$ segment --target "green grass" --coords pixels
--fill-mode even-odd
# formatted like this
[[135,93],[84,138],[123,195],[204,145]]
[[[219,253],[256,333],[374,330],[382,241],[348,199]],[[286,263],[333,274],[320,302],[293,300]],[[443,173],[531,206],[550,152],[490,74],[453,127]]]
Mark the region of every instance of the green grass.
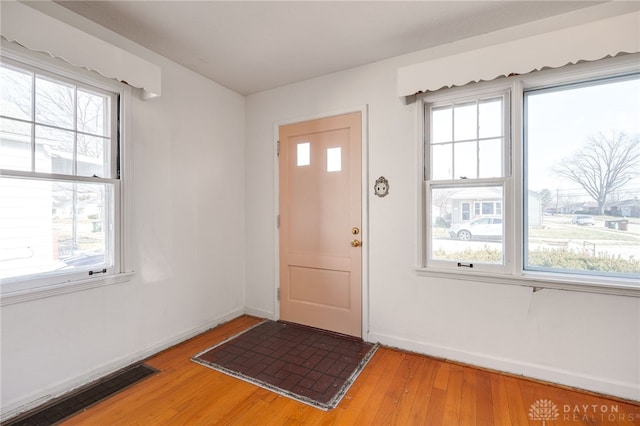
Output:
[[564,239],[569,240],[573,239],[590,240],[603,240],[620,241],[639,242],[638,236],[627,231],[612,230],[603,228],[596,228],[591,226],[567,225],[559,227],[539,228],[530,227],[529,232],[529,237],[545,239],[545,238]]

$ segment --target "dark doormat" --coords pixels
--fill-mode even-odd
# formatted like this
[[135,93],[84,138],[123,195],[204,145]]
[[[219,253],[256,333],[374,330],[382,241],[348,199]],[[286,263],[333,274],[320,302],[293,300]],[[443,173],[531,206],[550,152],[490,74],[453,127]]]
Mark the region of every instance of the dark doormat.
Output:
[[336,407],[343,396],[375,352],[379,345],[363,342],[362,340],[294,324],[267,320],[225,341],[194,356],[192,360],[200,364],[320,409],[328,410]]

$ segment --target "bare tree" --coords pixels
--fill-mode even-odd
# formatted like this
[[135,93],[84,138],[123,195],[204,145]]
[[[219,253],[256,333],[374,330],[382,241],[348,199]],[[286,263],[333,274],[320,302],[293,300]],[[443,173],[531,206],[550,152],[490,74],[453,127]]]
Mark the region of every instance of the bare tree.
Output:
[[[23,94],[32,92],[32,85],[36,84],[36,119],[37,123],[51,124],[61,128],[74,129],[74,117],[79,132],[97,135],[97,137],[83,134],[79,134],[76,141],[76,149],[78,154],[93,158],[102,158],[104,151],[104,141],[101,137],[105,132],[105,110],[108,106],[103,96],[79,89],[75,92],[72,86],[53,82],[43,78],[25,78],[24,73],[6,70],[2,76],[4,84],[0,86],[0,98],[13,105],[13,111],[20,111],[24,117],[30,117],[33,99]],[[57,141],[52,137],[49,144],[61,150],[67,149],[62,141]]]
[[639,141],[637,137],[629,137],[624,133],[613,132],[607,135],[599,133],[590,137],[582,150],[571,157],[562,159],[554,169],[554,173],[580,185],[597,204],[600,214],[604,214],[605,205],[612,193],[619,190],[638,175],[638,169],[640,165],[640,158]]
[[550,190],[545,188],[540,191],[540,198],[542,205],[543,208],[547,208],[553,204],[553,196]]

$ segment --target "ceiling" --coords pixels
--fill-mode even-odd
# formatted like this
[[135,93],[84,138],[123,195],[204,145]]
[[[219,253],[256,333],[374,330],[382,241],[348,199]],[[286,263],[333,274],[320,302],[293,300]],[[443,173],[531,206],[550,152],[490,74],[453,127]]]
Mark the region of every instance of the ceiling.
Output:
[[435,46],[593,5],[590,1],[324,1],[89,1],[71,0],[57,3],[228,88],[245,95]]

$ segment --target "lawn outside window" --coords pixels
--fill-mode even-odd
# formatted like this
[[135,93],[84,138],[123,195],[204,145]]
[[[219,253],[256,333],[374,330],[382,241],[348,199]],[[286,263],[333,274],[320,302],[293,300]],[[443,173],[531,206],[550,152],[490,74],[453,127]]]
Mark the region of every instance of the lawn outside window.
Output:
[[640,70],[636,54],[624,57],[542,71],[433,92],[422,96],[419,106],[423,118],[422,207],[422,237],[419,274],[458,277],[524,285],[640,295],[640,118]]
[[127,91],[118,84],[62,66],[15,51],[4,50],[0,67],[0,284],[3,304],[38,297],[36,293],[55,294],[54,288],[66,293],[74,285],[83,288],[121,280],[126,270],[124,228],[126,220],[121,162],[123,158],[121,115],[124,95]]

